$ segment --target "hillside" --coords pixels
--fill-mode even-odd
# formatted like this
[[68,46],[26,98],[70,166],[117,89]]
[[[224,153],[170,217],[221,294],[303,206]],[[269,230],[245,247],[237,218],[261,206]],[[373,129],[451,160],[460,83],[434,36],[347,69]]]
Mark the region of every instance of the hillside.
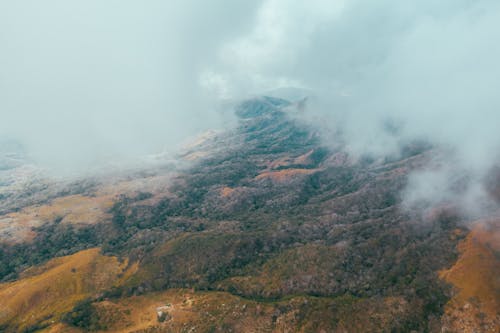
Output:
[[498,310],[500,306],[500,268],[498,255],[500,251],[500,221],[479,221],[474,224],[466,239],[459,244],[460,256],[457,261],[451,268],[440,273],[441,277],[456,287],[457,291],[445,307],[444,326],[453,331],[470,332],[495,332],[498,328]]
[[402,207],[401,192],[407,183],[409,173],[424,167],[431,157],[438,153],[422,142],[403,145],[400,156],[378,160],[366,155],[356,160],[347,154],[341,143],[325,142],[320,133],[300,120],[296,105],[282,99],[263,97],[246,101],[237,107],[238,126],[225,132],[210,133],[188,148],[178,157],[189,165],[181,169],[158,168],[115,180],[82,182],[71,191],[44,190],[15,208],[5,209],[0,219],[0,298],[10,300],[0,306],[0,326],[4,332],[75,332],[96,331],[121,332],[496,332],[500,325],[498,270],[500,266],[498,222],[494,218],[473,224],[450,207],[438,207],[428,216]]
[[111,288],[119,275],[123,272],[126,265],[120,264],[116,258],[99,255],[99,249],[89,249],[70,256],[53,259],[43,266],[29,269],[16,281],[0,284],[0,297],[3,301],[0,308],[2,326],[19,331],[33,330],[39,327],[44,327],[59,320],[61,315],[71,310],[76,303],[88,297],[94,296],[98,293]]

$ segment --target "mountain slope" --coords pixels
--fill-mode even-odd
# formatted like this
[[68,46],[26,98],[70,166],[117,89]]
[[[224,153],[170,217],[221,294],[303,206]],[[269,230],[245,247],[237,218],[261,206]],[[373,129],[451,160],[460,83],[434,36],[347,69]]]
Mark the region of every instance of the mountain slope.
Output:
[[0,298],[3,302],[0,306],[0,321],[2,326],[19,331],[44,327],[59,320],[61,315],[71,310],[77,302],[89,297],[94,297],[98,293],[110,288],[127,265],[120,264],[116,258],[99,255],[99,249],[91,249],[66,257],[53,259],[44,265],[24,272],[23,276],[15,282],[0,284]]
[[[300,121],[296,105],[281,99],[263,97],[244,102],[234,110],[239,118],[239,127],[223,133],[209,135],[180,156],[192,162],[190,166],[176,174],[160,169],[147,176],[136,175],[134,181],[138,183],[169,176],[163,187],[142,186],[135,190],[124,187],[110,195],[98,185],[86,190],[87,201],[107,193],[106,199],[112,202],[102,219],[88,223],[64,223],[64,219],[47,219],[33,230],[33,237],[15,244],[3,242],[0,259],[3,264],[0,276],[5,280],[23,281],[19,275],[25,268],[57,256],[73,254],[89,248],[100,247],[105,258],[120,257],[130,266],[119,266],[128,273],[112,280],[106,289],[89,295],[91,299],[74,307],[48,327],[47,332],[59,332],[98,329],[120,332],[174,332],[191,330],[203,332],[253,331],[260,332],[375,332],[439,332],[444,328],[456,329],[450,323],[453,304],[462,298],[456,288],[464,288],[454,273],[464,260],[463,242],[470,242],[464,219],[449,208],[439,208],[429,217],[402,208],[401,190],[406,186],[408,173],[424,166],[435,152],[425,145],[416,143],[403,147],[401,156],[377,160],[365,157],[353,161],[337,142],[325,144],[316,130]],[[493,327],[498,326],[498,304],[488,303],[489,312],[484,313]],[[492,277],[500,259],[490,250],[486,269]],[[498,284],[484,284],[484,290],[471,289],[473,294],[497,293]],[[16,317],[3,322],[6,331],[17,331]],[[171,305],[163,309],[168,320],[158,322],[156,310],[167,303]],[[64,196],[53,200],[52,209],[59,202],[71,202]]]

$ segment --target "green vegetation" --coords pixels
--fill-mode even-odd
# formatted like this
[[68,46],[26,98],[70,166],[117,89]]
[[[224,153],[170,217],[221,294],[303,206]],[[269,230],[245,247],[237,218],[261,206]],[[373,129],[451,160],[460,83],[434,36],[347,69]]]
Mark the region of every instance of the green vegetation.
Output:
[[92,299],[88,298],[81,301],[76,304],[72,311],[64,315],[62,319],[62,322],[84,329],[87,331],[95,331],[105,329],[105,327],[101,326],[100,321],[99,315],[92,303]]
[[33,230],[38,234],[32,242],[12,245],[0,243],[0,281],[8,281],[16,278],[21,271],[29,267],[43,263],[53,258],[72,254],[82,250],[94,247],[101,242],[100,239],[99,227],[92,227],[76,228],[71,225],[61,225],[59,219],[53,222],[55,223],[44,225]]

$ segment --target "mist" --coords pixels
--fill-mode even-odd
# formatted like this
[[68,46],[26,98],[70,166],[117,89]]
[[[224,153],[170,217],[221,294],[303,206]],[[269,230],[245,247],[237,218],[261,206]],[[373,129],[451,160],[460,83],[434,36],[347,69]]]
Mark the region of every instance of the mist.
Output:
[[[212,1],[208,4],[197,1],[48,1],[4,2],[0,4],[0,94],[1,134],[22,141],[37,160],[51,168],[72,170],[112,159],[133,159],[139,155],[172,149],[185,139],[206,128],[214,128],[227,121],[216,109],[222,99],[240,99],[272,90],[292,87],[315,93],[315,102],[309,104],[307,120],[330,132],[341,132],[347,150],[354,156],[369,154],[380,157],[397,155],[403,141],[424,140],[445,151],[445,157],[411,176],[404,196],[408,205],[423,201],[434,203],[453,201],[471,211],[477,211],[488,196],[483,183],[489,172],[498,164],[500,143],[500,96],[497,91],[500,83],[500,2],[491,0],[471,0],[415,1],[406,0],[296,1],[274,0],[252,1]],[[468,179],[459,196],[453,187],[457,179]],[[396,124],[397,133],[387,131],[387,123]]]
[[78,173],[109,162],[128,163],[142,155],[174,150],[187,138],[205,129],[220,126],[223,120],[216,111],[217,100],[199,87],[200,69],[210,63],[221,44],[248,29],[252,18],[245,15],[248,11],[252,12],[259,2],[230,1],[212,1],[208,4],[191,1],[166,1],[154,0],[143,2],[128,0],[82,1],[50,0],[46,1],[23,0],[12,2],[0,2],[0,136],[20,141],[34,160],[47,169],[66,174]]
[[[252,89],[259,90],[291,85],[312,90],[317,98],[309,105],[308,120],[332,133],[342,133],[342,140],[353,157],[367,154],[376,157],[398,156],[402,143],[418,140],[428,142],[443,153],[425,169],[413,173],[403,194],[406,206],[454,203],[466,213],[476,215],[487,207],[492,207],[484,182],[499,160],[500,136],[500,96],[496,90],[500,85],[500,45],[495,41],[500,40],[500,2],[487,0],[461,1],[328,1],[294,2],[292,7],[287,0],[266,1],[258,13],[256,27],[247,35],[225,46],[227,56],[221,55],[221,82],[226,82],[236,92]],[[391,124],[397,131],[387,131],[387,124]]]

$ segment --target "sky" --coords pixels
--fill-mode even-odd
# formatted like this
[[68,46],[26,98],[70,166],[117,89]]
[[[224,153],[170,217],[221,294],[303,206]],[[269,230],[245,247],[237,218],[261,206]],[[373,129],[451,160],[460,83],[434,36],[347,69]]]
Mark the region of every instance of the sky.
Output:
[[[348,149],[354,155],[369,153],[377,156],[396,155],[401,140],[424,139],[442,148],[449,163],[435,162],[432,168],[412,175],[407,195],[410,202],[426,198],[441,201],[453,198],[452,180],[467,174],[471,186],[460,199],[473,203],[484,198],[481,182],[499,160],[500,88],[500,2],[492,0],[308,0],[213,1],[55,0],[0,1],[0,135],[13,137],[24,143],[35,158],[49,168],[64,170],[83,168],[111,159],[128,160],[140,155],[171,149],[187,138],[204,129],[222,126],[226,120],[217,110],[218,102],[228,99],[238,100],[278,88],[297,87],[314,93],[317,102],[309,109],[310,119],[330,131],[341,129]],[[385,130],[388,121],[399,128],[397,137]]]

